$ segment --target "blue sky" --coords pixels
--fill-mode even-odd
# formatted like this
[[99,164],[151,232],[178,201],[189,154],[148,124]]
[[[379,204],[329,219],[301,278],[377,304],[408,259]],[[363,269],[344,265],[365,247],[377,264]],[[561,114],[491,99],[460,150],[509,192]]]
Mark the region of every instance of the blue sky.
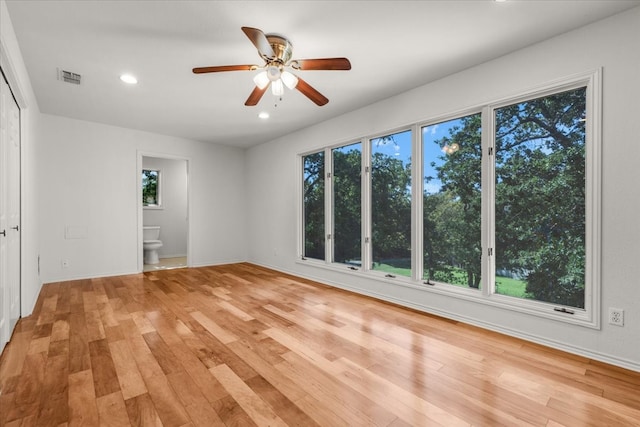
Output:
[[[424,170],[423,176],[435,178],[425,184],[425,192],[432,194],[440,191],[442,184],[436,177],[437,173],[435,168],[431,166],[432,161],[439,165],[444,164],[441,158],[444,154],[440,145],[434,142],[441,140],[445,136],[449,136],[450,129],[455,126],[460,126],[460,119],[455,119],[450,121],[427,126],[422,129],[424,146],[423,151],[424,160],[423,163]],[[373,153],[379,152],[391,156],[398,158],[405,164],[411,162],[411,131],[407,131],[393,134],[393,141],[381,142],[379,138],[373,140],[374,143],[372,149]]]
[[[436,178],[437,174],[435,168],[431,166],[432,161],[439,165],[444,164],[441,158],[444,154],[443,147],[435,143],[444,137],[449,135],[450,129],[456,126],[462,127],[459,119],[452,120],[427,126],[422,128],[424,146],[423,149],[423,163],[424,171],[423,176],[435,178],[425,184],[425,192],[432,194],[439,192],[442,186],[441,182]],[[411,131],[407,130],[399,133],[393,134],[393,140],[383,141],[381,137],[373,139],[372,152],[385,154],[400,159],[404,164],[411,163]],[[337,148],[337,150],[345,153],[353,149],[361,150],[359,143]]]

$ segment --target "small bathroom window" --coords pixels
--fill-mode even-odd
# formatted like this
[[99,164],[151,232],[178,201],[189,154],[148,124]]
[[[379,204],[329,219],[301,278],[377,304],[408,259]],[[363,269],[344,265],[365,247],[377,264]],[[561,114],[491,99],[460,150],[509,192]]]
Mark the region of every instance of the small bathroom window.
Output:
[[162,209],[161,188],[161,171],[156,169],[142,169],[142,195],[143,207],[147,209]]

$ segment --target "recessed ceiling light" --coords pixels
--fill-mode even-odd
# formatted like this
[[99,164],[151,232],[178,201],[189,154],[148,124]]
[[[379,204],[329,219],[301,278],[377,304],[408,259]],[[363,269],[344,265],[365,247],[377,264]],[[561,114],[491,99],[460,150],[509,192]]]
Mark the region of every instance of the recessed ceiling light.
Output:
[[508,0],[495,0],[495,2],[505,2]]
[[130,74],[124,74],[120,76],[120,80],[128,84],[137,84],[138,82],[137,78],[134,76]]
[[263,111],[258,114],[258,117],[262,119],[266,119],[270,117],[269,113]]

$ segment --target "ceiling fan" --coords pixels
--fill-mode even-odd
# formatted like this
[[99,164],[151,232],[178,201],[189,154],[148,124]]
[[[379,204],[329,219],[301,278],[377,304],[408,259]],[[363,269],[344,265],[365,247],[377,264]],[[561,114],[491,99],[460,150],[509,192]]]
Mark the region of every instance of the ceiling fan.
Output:
[[273,94],[277,96],[282,96],[284,92],[284,86],[298,90],[319,106],[327,104],[329,100],[306,82],[286,69],[301,70],[351,70],[351,64],[347,58],[330,58],[297,60],[291,59],[293,47],[290,41],[278,34],[265,34],[259,29],[248,27],[241,27],[243,31],[257,49],[259,54],[265,62],[264,66],[252,65],[234,65],[201,67],[193,68],[193,73],[197,74],[232,71],[249,71],[263,69],[253,79],[256,86],[246,101],[245,106],[255,106],[270,86]]

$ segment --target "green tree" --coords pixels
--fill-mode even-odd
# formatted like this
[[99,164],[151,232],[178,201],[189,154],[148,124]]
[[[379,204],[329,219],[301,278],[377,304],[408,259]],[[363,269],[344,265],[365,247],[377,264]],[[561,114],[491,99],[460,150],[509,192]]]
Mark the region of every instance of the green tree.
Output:
[[388,155],[379,152],[372,155],[372,225],[373,261],[379,263],[384,260],[394,260],[405,263],[397,267],[406,267],[406,261],[410,260],[411,254],[411,165]]
[[[456,147],[439,158],[440,162],[431,162],[437,173],[437,178],[443,183],[439,194],[424,194],[424,262],[427,278],[476,288],[480,286],[481,274],[481,115],[477,114],[464,117],[459,120],[459,126],[452,127],[449,131],[449,135],[434,142],[441,147]],[[454,269],[461,269],[467,278],[462,282],[454,273]],[[435,177],[425,177],[427,182]]]
[[526,291],[536,300],[584,308],[585,233],[585,129],[584,125],[586,89],[580,88],[504,107],[496,111],[496,254],[497,268],[518,273],[526,280]]
[[324,180],[324,152],[319,152],[308,155],[303,158],[303,192],[304,214],[304,257],[319,259],[325,259],[325,232],[324,193],[325,189]]
[[155,170],[142,169],[142,193],[143,205],[154,205],[158,204],[158,190],[159,172]]
[[357,148],[353,146],[342,149],[333,149],[333,175],[334,237],[333,241],[334,247],[334,262],[343,263],[361,259],[361,179],[362,159],[360,144],[356,144]]

